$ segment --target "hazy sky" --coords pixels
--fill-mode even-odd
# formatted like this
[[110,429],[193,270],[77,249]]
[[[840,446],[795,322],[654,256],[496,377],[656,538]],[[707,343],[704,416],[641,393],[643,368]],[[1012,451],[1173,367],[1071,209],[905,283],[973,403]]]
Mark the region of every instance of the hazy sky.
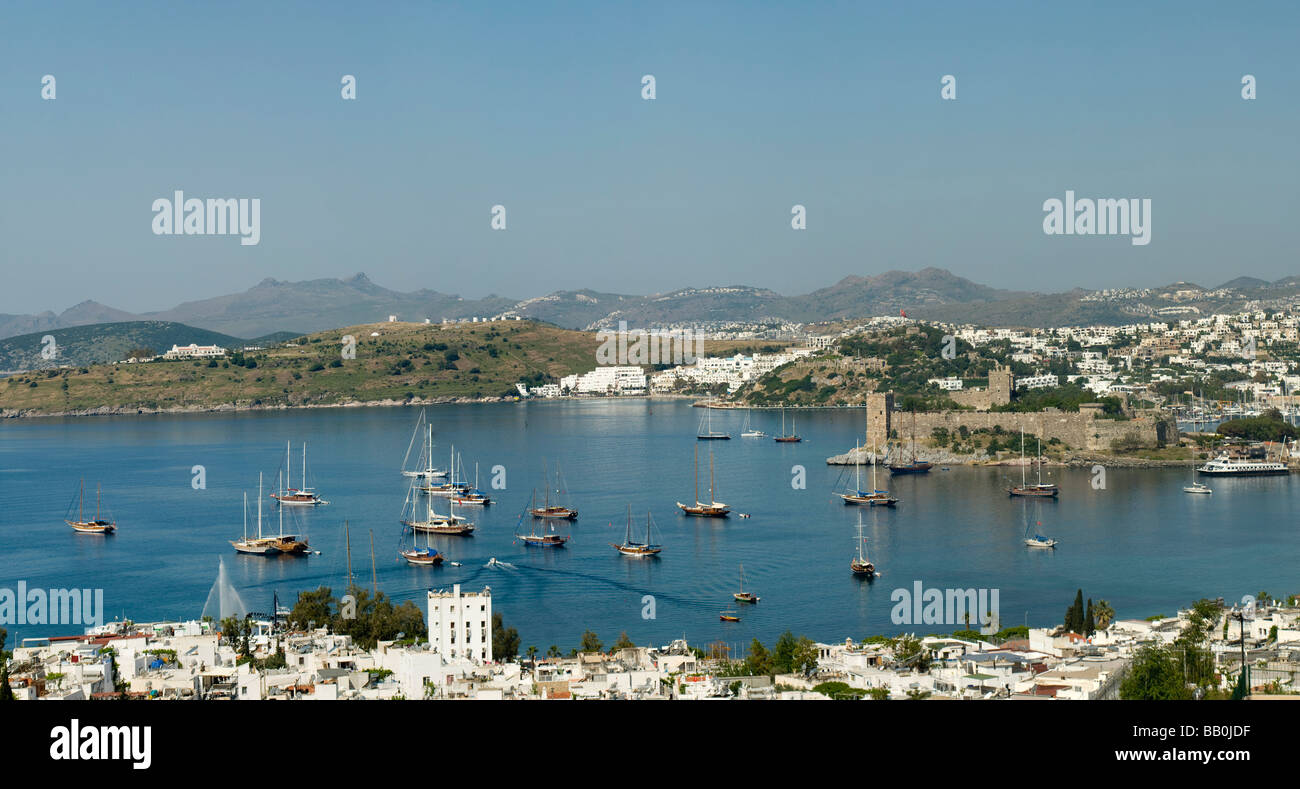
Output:
[[[1300,272],[1294,252],[1300,166],[1300,13],[1294,3],[865,3],[290,3],[6,3],[0,6],[0,312],[59,311],[89,297],[132,312],[168,308],[181,301],[243,290],[266,277],[294,280],[365,273],[384,287],[525,298],[570,287],[639,294],[715,284],[747,284],[801,294],[854,274],[937,266],[992,286],[1029,290],[1160,285],[1180,278],[1210,286],[1243,274],[1275,279]],[[1151,198],[1152,243],[1134,247],[1126,237],[1046,236],[1042,203],[1070,189],[1082,197]],[[179,189],[189,197],[260,197],[261,243],[244,247],[235,236],[154,236],[152,202]],[[807,206],[808,230],[790,229],[793,204]],[[941,76],[957,77],[957,100],[941,100]],[[506,206],[507,230],[490,229],[492,205]],[[1256,76],[1258,99],[1241,99],[1242,75]],[[339,96],[345,73],[357,78],[356,101]],[[656,100],[640,97],[643,74],[656,76]],[[57,99],[40,98],[45,74],[57,79]]]

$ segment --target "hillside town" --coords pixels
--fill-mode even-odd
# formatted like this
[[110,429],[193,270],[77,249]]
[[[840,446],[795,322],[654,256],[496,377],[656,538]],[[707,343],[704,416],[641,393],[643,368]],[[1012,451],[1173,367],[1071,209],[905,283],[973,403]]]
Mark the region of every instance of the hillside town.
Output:
[[[1202,674],[1182,678],[1190,699],[1228,693],[1239,680],[1243,663],[1249,668],[1247,694],[1256,697],[1294,695],[1300,664],[1300,608],[1294,595],[1283,602],[1263,596],[1232,605],[1206,599],[1174,616],[1109,621],[1095,616],[1092,601],[1074,623],[1050,628],[1013,628],[994,634],[997,624],[947,635],[906,634],[836,642],[792,641],[784,659],[780,643],[771,654],[741,654],[722,644],[695,647],[680,639],[664,646],[620,645],[573,650],[569,655],[495,655],[489,589],[464,594],[457,588],[428,592],[428,639],[380,640],[373,649],[361,649],[348,635],[288,626],[282,618],[249,618],[243,636],[224,635],[212,619],[149,623],[118,621],[87,629],[83,635],[26,639],[12,651],[5,673],[14,698],[22,700],[140,699],[497,699],[1036,699],[1107,699],[1140,697],[1154,691],[1138,682],[1123,683],[1135,662],[1160,654],[1196,654],[1204,663]],[[447,633],[468,632],[459,649]]]

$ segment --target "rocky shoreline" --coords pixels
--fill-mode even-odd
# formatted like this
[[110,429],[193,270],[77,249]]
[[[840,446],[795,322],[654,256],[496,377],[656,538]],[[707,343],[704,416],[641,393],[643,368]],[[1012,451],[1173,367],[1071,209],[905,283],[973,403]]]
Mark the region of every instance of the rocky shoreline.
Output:
[[351,401],[340,403],[317,403],[297,405],[253,405],[224,403],[215,405],[200,405],[154,408],[139,406],[102,406],[90,409],[54,412],[46,412],[29,409],[0,409],[0,418],[43,418],[141,415],[219,413],[341,408],[419,406],[453,404],[512,402],[520,400],[517,396],[477,397],[447,397],[375,400],[371,401]]
[[[1080,452],[1071,452],[1066,455],[1063,461],[1045,461],[1043,466],[1050,467],[1091,468],[1098,465],[1108,468],[1188,468],[1188,460],[1163,460]],[[1022,465],[1031,466],[1035,463],[1033,458],[1012,458],[994,459],[985,454],[957,454],[943,450],[931,449],[918,450],[918,459],[932,463],[936,466],[955,465],[1017,467]],[[864,447],[826,458],[827,465],[854,465],[858,463],[869,466],[873,463],[874,454]]]

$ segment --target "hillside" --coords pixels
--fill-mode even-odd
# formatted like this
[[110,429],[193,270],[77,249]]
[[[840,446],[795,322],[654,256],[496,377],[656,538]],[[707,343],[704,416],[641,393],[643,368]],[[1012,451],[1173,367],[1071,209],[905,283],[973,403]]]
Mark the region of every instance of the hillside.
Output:
[[[162,321],[130,321],[118,323],[104,323],[61,329],[53,329],[0,340],[0,371],[38,370],[68,366],[80,367],[126,359],[132,350],[149,349],[161,354],[175,345],[195,344],[220,346],[235,349],[248,345],[251,341],[182,324]],[[42,356],[46,336],[54,337],[57,354],[48,360]],[[268,342],[276,338],[260,338]]]
[[[109,364],[40,371],[0,381],[0,416],[66,413],[115,413],[140,411],[294,407],[357,403],[476,399],[516,396],[515,384],[523,380],[535,385],[596,367],[597,335],[567,330],[527,321],[448,325],[407,323],[385,323],[354,326],[306,335],[284,345],[212,361],[161,361],[133,364]],[[705,342],[704,353],[735,353],[740,343]],[[355,359],[342,359],[340,339],[348,334],[356,338]]]

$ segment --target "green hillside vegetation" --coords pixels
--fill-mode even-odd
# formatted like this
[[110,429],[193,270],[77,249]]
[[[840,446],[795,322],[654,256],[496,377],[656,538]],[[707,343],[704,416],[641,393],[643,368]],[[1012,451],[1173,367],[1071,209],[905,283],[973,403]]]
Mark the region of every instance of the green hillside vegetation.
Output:
[[[594,369],[598,340],[594,333],[572,331],[526,321],[443,325],[438,324],[386,323],[357,326],[306,335],[279,346],[252,352],[232,352],[227,359],[166,361],[129,364],[109,364],[47,370],[10,377],[0,383],[0,411],[41,414],[103,409],[132,409],[286,407],[403,400],[508,397],[516,395],[515,384],[521,381],[534,385],[557,381],[562,376]],[[341,339],[348,334],[356,339],[355,359],[343,359]],[[706,354],[726,353],[740,343],[704,343]]]
[[[175,345],[216,345],[227,348],[239,348],[252,344],[268,344],[290,338],[292,334],[286,333],[254,340],[247,340],[178,323],[163,321],[131,321],[94,324],[27,334],[0,340],[0,371],[45,370],[68,366],[76,367],[113,362],[129,358],[133,351],[150,351],[160,355]],[[47,336],[53,336],[57,352],[52,359],[43,358],[42,351],[48,344],[42,340]]]
[[1300,433],[1296,428],[1289,424],[1278,410],[1271,409],[1260,416],[1235,419],[1221,423],[1216,430],[1218,434],[1229,437],[1246,439],[1252,441],[1263,441],[1276,442],[1296,438]]

